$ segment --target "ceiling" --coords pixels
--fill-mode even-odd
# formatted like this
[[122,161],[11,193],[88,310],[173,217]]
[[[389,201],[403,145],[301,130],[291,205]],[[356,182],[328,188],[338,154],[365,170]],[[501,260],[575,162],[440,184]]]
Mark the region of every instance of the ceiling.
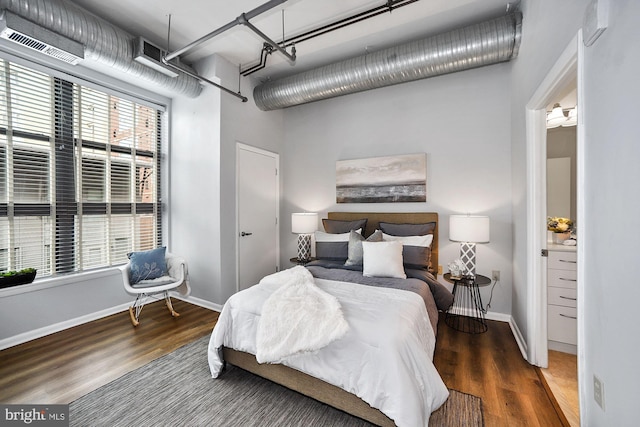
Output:
[[[298,44],[296,64],[292,65],[282,54],[275,52],[268,58],[267,67],[251,75],[262,80],[292,74],[340,60],[446,31],[502,15],[506,12],[508,0],[418,0],[400,8]],[[231,1],[209,0],[70,0],[74,3],[103,18],[135,36],[142,36],[166,50],[170,14],[171,18],[169,51],[174,51],[235,20],[239,16],[263,4],[268,0],[237,0]],[[382,0],[289,0],[249,21],[274,41],[282,41],[284,16],[284,34],[287,38],[386,3]],[[184,62],[192,63],[216,52],[243,70],[259,62],[263,40],[245,26],[236,26],[180,56]]]

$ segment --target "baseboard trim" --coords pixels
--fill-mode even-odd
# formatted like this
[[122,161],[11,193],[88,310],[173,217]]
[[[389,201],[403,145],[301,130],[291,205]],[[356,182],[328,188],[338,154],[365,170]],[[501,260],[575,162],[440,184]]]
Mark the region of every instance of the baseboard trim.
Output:
[[507,314],[496,312],[487,312],[486,315],[486,319],[491,320],[505,322],[510,322],[511,316]]
[[189,295],[188,297],[172,295],[172,297],[176,298],[195,305],[215,311],[221,312],[223,306],[219,304],[214,303],[210,301],[195,297]]
[[0,340],[0,351],[38,338],[40,338],[67,329],[105,317],[125,311],[129,308],[130,302],[119,305],[65,321],[26,332]]
[[527,345],[515,321],[512,316],[509,316],[509,324],[517,344],[519,348],[524,359],[528,361],[527,350]]
[[[109,308],[65,321],[30,331],[0,340],[0,350],[2,350],[67,329],[96,320],[115,314],[127,311],[131,303],[126,303]],[[171,297],[218,312],[222,311],[222,306],[209,301],[194,297],[178,297],[172,294]]]

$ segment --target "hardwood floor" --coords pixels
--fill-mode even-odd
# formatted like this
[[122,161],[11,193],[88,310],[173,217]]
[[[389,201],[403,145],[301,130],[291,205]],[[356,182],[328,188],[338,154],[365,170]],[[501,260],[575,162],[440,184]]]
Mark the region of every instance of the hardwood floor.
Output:
[[155,302],[144,307],[140,319],[140,325],[135,328],[131,325],[128,311],[120,313],[0,351],[0,403],[66,404],[115,379],[202,336],[211,334],[219,313],[172,298],[173,305],[180,317],[172,318],[163,301]]
[[[130,323],[128,313],[124,312],[4,350],[0,352],[0,403],[68,403],[126,373],[203,336],[210,333],[218,317],[218,313],[174,299],[174,307],[182,315],[178,318],[171,318],[162,302],[147,305],[142,313],[140,326],[133,328]],[[489,329],[485,334],[473,335],[457,332],[447,326],[441,318],[434,361],[446,385],[451,388],[482,397],[486,426],[539,426],[550,427],[562,425],[533,367],[523,360],[507,323],[489,321]]]
[[447,326],[441,316],[438,327],[438,333],[434,363],[447,387],[482,397],[485,423],[486,427],[499,426],[532,426],[550,427],[563,425],[539,378],[535,368],[523,359],[508,324],[504,322],[488,321],[488,331],[481,334],[467,334],[458,332]]
[[545,369],[539,368],[540,373],[548,386],[549,392],[553,394],[560,410],[566,418],[566,425],[573,427],[580,427],[578,382],[577,379],[577,356],[575,355],[552,350],[548,350],[548,362],[549,367]]

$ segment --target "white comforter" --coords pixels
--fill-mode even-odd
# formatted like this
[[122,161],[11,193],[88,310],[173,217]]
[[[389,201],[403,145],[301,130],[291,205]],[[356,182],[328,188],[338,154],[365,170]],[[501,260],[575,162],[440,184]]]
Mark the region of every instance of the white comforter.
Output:
[[[380,288],[350,283],[316,279],[316,285],[338,299],[350,328],[344,337],[332,342],[316,352],[293,355],[285,359],[282,363],[339,387],[358,396],[375,408],[379,409],[401,427],[428,426],[429,415],[446,401],[449,393],[432,362],[435,345],[435,338],[422,297],[412,292],[396,289]],[[219,376],[223,369],[222,350],[224,346],[256,355],[256,335],[264,302],[278,288],[277,284],[263,283],[235,294],[226,303],[211,336],[208,352],[209,365],[214,379]]]

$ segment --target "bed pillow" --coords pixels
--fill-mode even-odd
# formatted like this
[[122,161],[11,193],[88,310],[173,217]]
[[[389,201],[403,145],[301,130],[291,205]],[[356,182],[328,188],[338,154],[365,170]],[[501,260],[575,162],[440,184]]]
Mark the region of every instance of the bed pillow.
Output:
[[433,234],[436,226],[436,222],[432,222],[421,224],[401,224],[380,222],[379,225],[380,230],[384,233],[395,236],[419,236]]
[[379,242],[366,242],[362,242],[363,254],[363,275],[369,277],[384,277],[401,278],[406,279],[406,274],[404,270],[402,253],[403,247],[401,243],[397,241]]
[[133,284],[137,283],[143,280],[149,280],[161,277],[167,274],[167,269],[165,257],[166,251],[166,247],[160,247],[160,248],[144,251],[136,252],[132,252],[127,255],[130,262],[130,283]]
[[360,229],[365,231],[367,219],[362,219],[350,221],[326,219],[322,219],[323,226],[325,230],[325,232],[333,234],[349,233],[350,231]]
[[418,269],[424,269],[429,270],[431,266],[431,247],[433,240],[433,234],[413,236],[394,236],[383,233],[383,241],[397,241],[403,244],[403,260],[405,268]]
[[[328,233],[320,231],[315,231],[315,237],[316,253],[315,257],[319,259],[339,261],[343,263],[348,259],[348,249],[350,232],[336,234],[334,233]],[[356,232],[361,234],[362,229],[357,229]]]
[[349,266],[362,265],[363,259],[362,241],[371,242],[381,242],[383,239],[383,234],[380,230],[376,230],[372,235],[365,239],[362,235],[354,231],[351,230],[348,245],[348,258],[344,265]]

